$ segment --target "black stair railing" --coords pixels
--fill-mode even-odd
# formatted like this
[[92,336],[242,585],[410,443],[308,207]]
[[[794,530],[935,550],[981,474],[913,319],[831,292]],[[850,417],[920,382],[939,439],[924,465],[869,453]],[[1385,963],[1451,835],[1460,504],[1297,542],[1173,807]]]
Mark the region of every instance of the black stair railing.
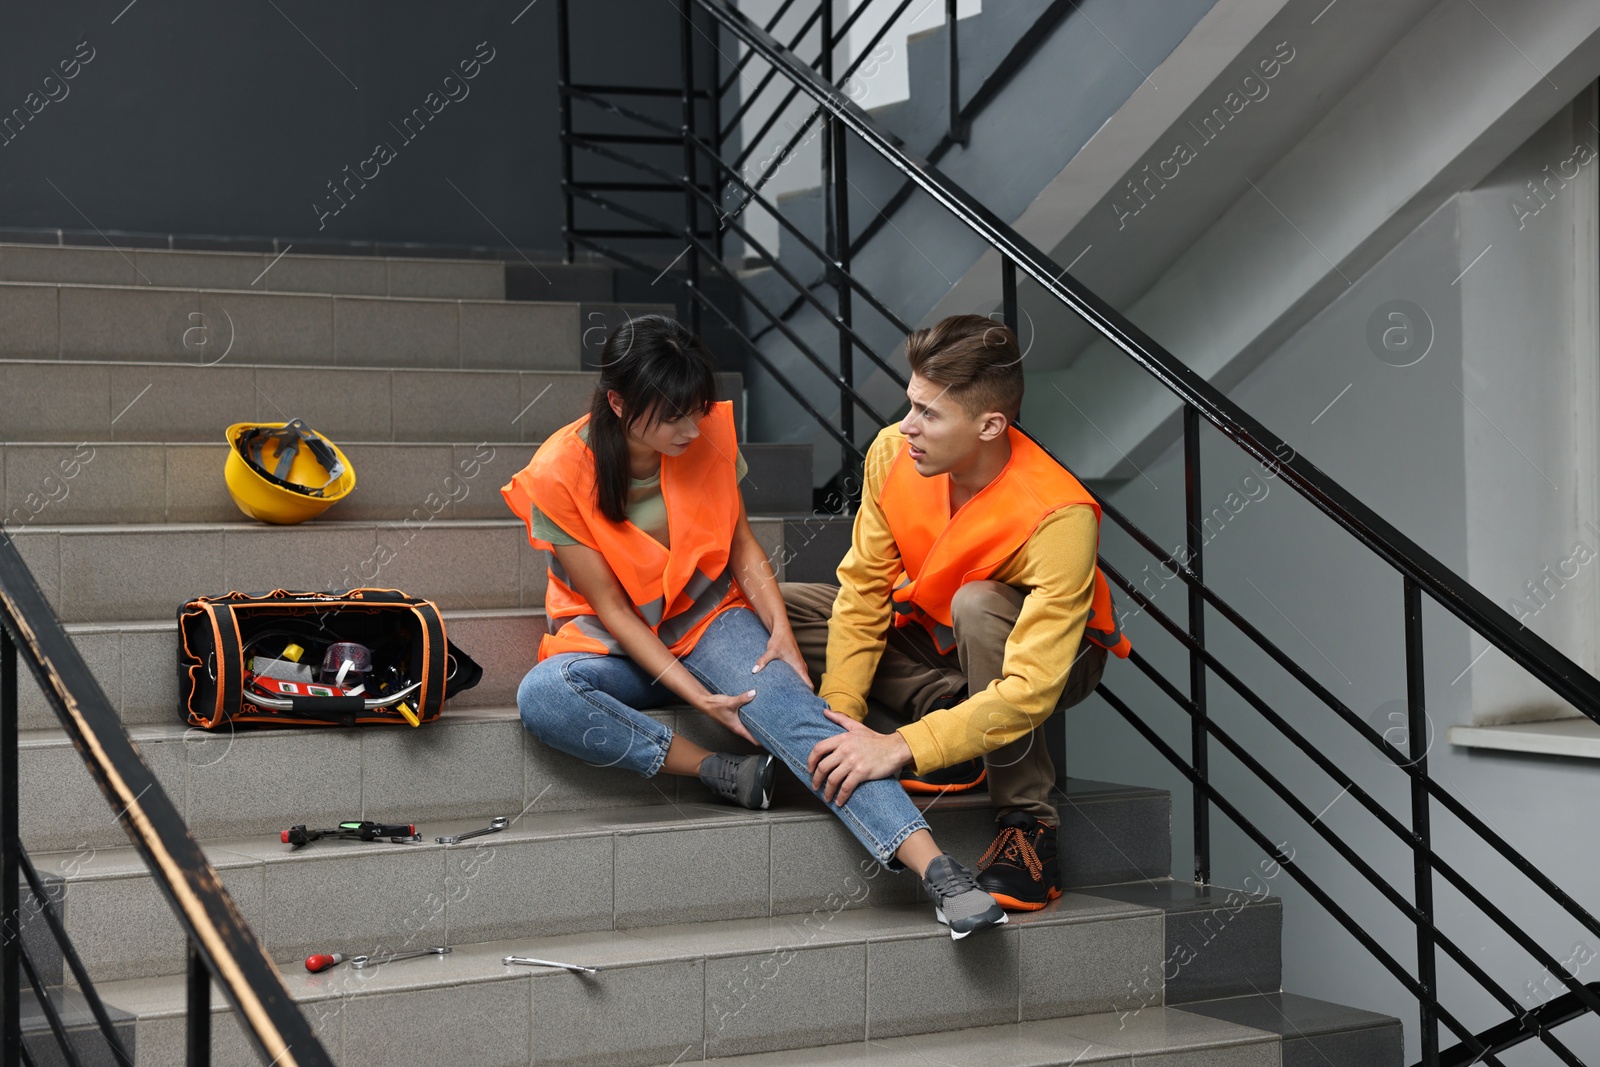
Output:
[[[700,266],[717,269],[751,314],[785,336],[839,395],[841,413],[859,408],[879,427],[885,422],[851,382],[843,357],[858,349],[896,382],[906,381],[853,329],[849,301],[865,300],[902,334],[910,330],[850,269],[850,251],[858,246],[843,210],[845,140],[851,135],[904,176],[906,189],[928,196],[1000,256],[1003,319],[1016,330],[1018,271],[1079,316],[1182,403],[1187,543],[1181,562],[1103,498],[1102,513],[1188,589],[1187,619],[1173,619],[1108,559],[1099,560],[1109,579],[1186,654],[1187,684],[1172,681],[1138,649],[1128,661],[1189,719],[1188,751],[1180,751],[1103,682],[1100,696],[1193,785],[1195,882],[1210,883],[1211,821],[1219,812],[1264,850],[1415,999],[1421,1064],[1430,1067],[1499,1064],[1498,1054],[1532,1038],[1565,1064],[1584,1063],[1553,1031],[1565,1022],[1600,1010],[1600,983],[1582,984],[1517,917],[1550,909],[1600,939],[1600,921],[1429,772],[1422,606],[1429,598],[1584,715],[1600,723],[1600,682],[1477,591],[1113,309],[933,166],[896,143],[827,76],[832,61],[805,62],[724,0],[676,0],[685,32],[716,38],[719,28],[749,49],[740,65],[762,62],[813,103],[824,125],[833,165],[824,171],[825,200],[836,205],[821,249],[780,216],[759,189],[770,173],[751,183],[724,159],[720,144],[701,135],[690,108],[678,136],[707,179],[697,184],[691,171],[675,179],[702,206],[716,202],[721,182],[773,214],[782,228],[823,261],[839,299],[832,310],[734,218],[724,217],[725,228],[743,239],[796,292],[788,308],[811,306],[837,335],[842,359],[838,372],[804,342],[781,309],[766,306],[721,258],[719,236],[644,212],[566,174],[565,193],[640,224],[626,234],[682,242],[698,261],[692,271],[668,272],[696,309],[708,310],[839,445],[846,460],[861,458],[856,436],[823,415],[801,387],[766,359],[738,308],[724,308],[703,290]],[[1407,743],[1396,747],[1204,582],[1200,426],[1204,419],[1233,447],[1263,464],[1394,572],[1405,650]],[[1407,779],[1409,815],[1401,819],[1214,654],[1207,641],[1207,618],[1224,620]],[[1411,877],[1398,884],[1375,868],[1369,844],[1338,835],[1260,756],[1208,712],[1208,688],[1220,684],[1355,800],[1411,857]],[[1380,939],[1210,777],[1212,743],[1234,758],[1414,931],[1414,958]],[[1561,995],[1529,1011],[1441,926],[1433,894],[1445,885],[1565,987]],[[1432,816],[1450,814],[1474,843],[1525,878],[1530,893],[1493,901],[1462,868],[1435,850]],[[1506,1020],[1478,1031],[1440,998],[1440,954],[1507,1013]],[[670,183],[674,176],[570,128],[564,128],[565,142]],[[652,267],[606,243],[604,231],[570,230],[571,240],[637,270]],[[649,124],[654,121],[609,99],[605,87],[584,85],[584,99],[609,113]],[[581,90],[564,82],[563,104]],[[563,70],[572,44],[563,36]],[[1441,1049],[1440,1027],[1454,1036]],[[695,85],[686,65],[682,88]],[[655,121],[659,138],[671,129]]]
[[[265,1064],[328,1067],[332,1063],[176,808],[125,731],[119,717],[39,589],[9,535],[0,528],[0,909],[5,915],[0,946],[0,1060],[6,1064],[33,1063],[19,1022],[23,981],[31,988],[56,1044],[57,1060],[77,1067],[92,1039],[81,1034],[85,1023],[93,1026],[106,1051],[94,1045],[94,1062],[133,1063],[55,911],[51,897],[22,845],[19,834],[18,727],[18,649],[121,825],[174,912],[188,943],[187,1062],[190,1066],[210,1064],[211,982],[216,979]],[[89,1020],[65,1018],[23,939],[22,885],[33,896],[29,910],[43,919],[46,933],[56,942],[90,1012]]]

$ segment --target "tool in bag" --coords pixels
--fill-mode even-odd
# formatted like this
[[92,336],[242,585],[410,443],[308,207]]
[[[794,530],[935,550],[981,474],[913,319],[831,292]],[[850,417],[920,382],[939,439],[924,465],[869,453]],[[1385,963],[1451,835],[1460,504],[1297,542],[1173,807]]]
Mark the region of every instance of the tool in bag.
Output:
[[488,827],[457,835],[436,837],[436,842],[449,845],[503,830],[508,827],[510,822],[509,817],[494,817]]
[[436,604],[395,590],[363,588],[337,592],[232,593],[192,600],[178,609],[180,636],[177,665],[181,708],[187,724],[213,730],[225,724],[328,725],[410,724],[413,728],[440,716],[445,700],[477,684],[483,674],[480,666],[446,639],[444,623]]
[[503,965],[522,965],[555,967],[571,971],[592,974],[598,973],[602,968],[541,959],[525,956],[509,955],[504,957],[502,961]]
[[309,829],[302,823],[280,832],[281,842],[292,844],[296,850],[321,838],[351,839],[369,842],[387,838],[391,843],[402,843],[422,840],[422,835],[417,832],[413,824],[386,824],[370,821],[353,820],[340,823],[335,829]]

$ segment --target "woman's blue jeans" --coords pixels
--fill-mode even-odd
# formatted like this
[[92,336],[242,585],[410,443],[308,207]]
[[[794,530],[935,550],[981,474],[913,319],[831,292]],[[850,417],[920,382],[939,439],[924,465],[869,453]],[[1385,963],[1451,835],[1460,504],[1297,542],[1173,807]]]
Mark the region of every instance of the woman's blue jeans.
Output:
[[[678,702],[680,698],[626,656],[577,652],[552,655],[532,668],[519,686],[518,701],[523,726],[546,744],[600,767],[626,768],[648,778],[660,770],[673,736],[672,729],[638,710]],[[746,608],[731,608],[712,620],[695,647],[679,660],[711,692],[730,696],[754,689],[757,695],[740,709],[741,720],[753,736],[810,788],[807,760],[816,742],[844,731],[822,715],[827,706],[785,661],[773,660],[753,675],[750,670],[765,651],[770,635],[757,616]],[[875,858],[893,871],[903,868],[893,855],[909,835],[929,826],[896,780],[882,779],[860,784],[844,807],[828,804]]]

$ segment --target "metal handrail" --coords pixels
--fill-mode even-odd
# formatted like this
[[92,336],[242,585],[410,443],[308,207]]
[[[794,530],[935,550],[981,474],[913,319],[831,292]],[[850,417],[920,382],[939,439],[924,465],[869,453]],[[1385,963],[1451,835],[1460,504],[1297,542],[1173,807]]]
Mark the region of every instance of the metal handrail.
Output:
[[[1352,915],[1289,856],[1283,854],[1272,838],[1258,827],[1201,775],[1147,723],[1101,682],[1095,691],[1116,711],[1160,754],[1199,789],[1257,845],[1261,848],[1354,937],[1403,986],[1421,1002],[1431,992]],[[1438,1011],[1439,1018],[1459,1034],[1466,1045],[1477,1040],[1466,1024],[1441,1007]],[[1489,1067],[1501,1067],[1494,1056],[1481,1047],[1473,1050]]]
[[[0,532],[0,692],[8,736],[3,739],[13,770],[4,783],[8,813],[4,847],[13,895],[6,905],[14,909],[18,842],[15,837],[16,661],[19,650],[109,805],[175,915],[191,947],[189,1020],[192,1049],[195,1032],[209,1032],[209,983],[213,975],[236,1011],[242,1027],[267,1062],[327,1067],[332,1061],[283,984],[282,979],[164,789],[127,734],[117,714],[39,588],[8,533]],[[7,970],[15,962],[28,967],[8,938]],[[15,989],[15,971],[0,977],[10,991]]]
[[869,116],[804,64],[797,62],[725,0],[694,0],[766,61],[783,69],[792,81],[962,223],[1033,279],[1044,291],[1066,305],[1141,368],[1255,459],[1271,464],[1297,491],[1407,578],[1413,579],[1445,607],[1583,713],[1600,723],[1600,680],[1525,627],[1314,465],[1294,453],[1286,443],[1086,287],[934,167],[899,145]]

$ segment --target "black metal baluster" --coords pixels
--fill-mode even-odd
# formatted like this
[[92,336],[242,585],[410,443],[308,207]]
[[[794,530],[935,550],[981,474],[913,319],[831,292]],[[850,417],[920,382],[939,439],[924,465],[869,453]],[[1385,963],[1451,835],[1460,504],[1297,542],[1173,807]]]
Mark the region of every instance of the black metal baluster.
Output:
[[1408,576],[1403,578],[1408,717],[1408,753],[1416,773],[1411,782],[1415,893],[1414,905],[1427,922],[1417,926],[1418,981],[1423,991],[1418,1004],[1422,1064],[1432,1067],[1439,1063],[1439,1025],[1436,1010],[1438,993],[1435,943],[1430,929],[1434,920],[1429,795],[1427,785],[1427,760],[1429,737],[1423,670],[1422,604],[1419,586]]
[[[727,264],[726,240],[728,232],[720,217],[724,210],[724,190],[728,184],[722,176],[717,164],[724,156],[724,141],[722,136],[721,109],[722,92],[720,67],[714,57],[711,61],[713,74],[708,80],[708,118],[710,130],[707,139],[714,154],[709,167],[707,190],[712,192],[719,217],[718,224],[713,231],[715,251],[719,262]],[[712,32],[721,35],[720,26],[712,19]]]
[[5,920],[0,934],[0,1011],[3,1030],[0,1046],[6,1064],[19,1062],[22,1041],[20,1028],[21,934],[19,875],[18,696],[17,649],[9,630],[0,626],[0,791],[0,885],[0,910]]
[[[833,115],[827,114],[823,119],[825,127],[821,150],[822,194],[824,198],[824,248],[829,260],[826,273],[835,290],[838,320],[848,327],[852,324],[851,290],[843,275],[849,270],[848,185],[846,131]],[[846,440],[854,441],[854,406],[847,389],[853,386],[853,346],[847,333],[840,329],[838,336],[840,377],[843,383],[840,392],[839,427]],[[832,85],[834,76],[834,0],[824,0],[821,22],[822,49],[819,74]],[[849,469],[854,464],[851,449],[841,447],[841,468]]]
[[571,82],[570,30],[568,0],[557,0],[557,23],[558,70],[561,141],[560,149],[562,170],[564,263],[571,264],[574,260],[574,243],[570,236],[574,226],[574,198],[570,188],[573,178],[573,151],[570,139],[572,132],[572,111],[571,98],[568,92]]
[[[680,46],[682,89],[682,125],[684,204],[684,232],[688,247],[687,253],[688,287],[696,291],[700,285],[700,253],[696,243],[698,202],[693,189],[697,167],[693,139],[696,127],[694,113],[693,0],[679,0],[680,22]],[[691,291],[688,295],[689,328],[698,336],[701,331],[701,307]]]
[[1002,254],[1002,305],[1004,322],[1020,340],[1018,299],[1017,294],[1016,267],[1014,261]]
[[[847,131],[843,125],[829,118],[834,157],[835,241],[831,253],[838,268],[834,274],[839,319],[844,328],[839,331],[839,370],[846,387],[853,388],[854,380],[853,372],[854,348],[848,332],[853,326],[852,288],[844,277],[850,270],[849,214],[848,210],[849,188],[847,173]],[[854,406],[845,392],[841,390],[840,429],[848,440],[854,441]],[[853,461],[847,450],[842,457],[843,466],[850,467]]]
[[957,0],[946,0],[948,79],[949,96],[948,105],[948,136],[951,141],[965,147],[968,143],[968,129],[961,119],[959,82],[958,29]]
[[[1189,657],[1190,677],[1190,698],[1196,711],[1191,721],[1192,761],[1198,776],[1193,790],[1193,831],[1196,884],[1209,884],[1211,871],[1210,838],[1210,802],[1203,785],[1208,781],[1208,735],[1206,729],[1206,670],[1203,658],[1192,650]],[[1184,412],[1185,494],[1187,565],[1197,579],[1203,580],[1202,555],[1201,454],[1198,410],[1186,403]],[[1197,648],[1204,648],[1204,596],[1195,584],[1188,589],[1189,630]]]
[[209,1067],[211,1060],[211,1038],[210,971],[194,944],[191,940],[188,945],[187,998],[187,1067]]

